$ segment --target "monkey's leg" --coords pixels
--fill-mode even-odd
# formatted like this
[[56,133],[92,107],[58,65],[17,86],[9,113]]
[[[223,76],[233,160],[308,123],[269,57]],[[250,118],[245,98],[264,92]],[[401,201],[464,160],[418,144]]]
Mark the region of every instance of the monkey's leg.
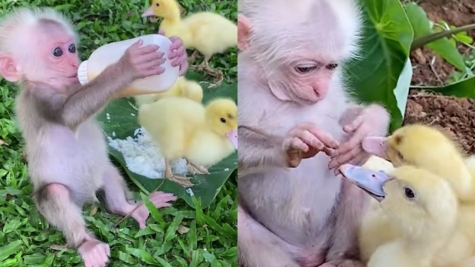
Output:
[[335,266],[350,267],[362,267],[366,266],[361,261],[359,255],[360,255],[357,243],[357,238],[358,231],[362,217],[369,205],[363,191],[344,178],[343,182],[341,195],[342,197],[338,211],[335,228],[335,233],[332,245],[327,253],[326,258],[327,262],[320,267],[331,267]]
[[62,231],[70,247],[76,247],[83,260],[85,267],[102,267],[106,265],[110,255],[110,249],[108,245],[98,240],[89,233],[87,231],[81,208],[76,205],[70,198],[70,192],[64,185],[54,183],[45,186],[37,191],[34,198],[37,207],[39,211],[50,224]]
[[[149,212],[145,205],[138,201],[129,200],[130,194],[126,184],[119,172],[114,166],[110,165],[104,176],[104,185],[103,190],[104,194],[103,198],[107,211],[113,214],[122,215],[129,214],[137,205],[141,205],[130,215],[138,222],[140,229],[146,228],[146,221],[149,215]],[[149,195],[149,199],[157,208],[168,207],[172,205],[172,204],[168,202],[176,200],[176,197],[172,194],[157,191]]]
[[193,185],[190,181],[191,178],[183,176],[174,175],[171,169],[171,164],[169,160],[165,159],[165,164],[166,168],[165,173],[165,178],[177,183],[185,187],[192,187]]
[[255,220],[238,204],[238,253],[239,261],[243,267],[268,267],[272,266],[279,267],[301,267],[293,258],[281,248],[285,245],[283,240],[276,236]]
[[198,166],[192,163],[187,159],[186,159],[188,171],[192,174],[209,174],[209,171],[205,168],[201,166]]

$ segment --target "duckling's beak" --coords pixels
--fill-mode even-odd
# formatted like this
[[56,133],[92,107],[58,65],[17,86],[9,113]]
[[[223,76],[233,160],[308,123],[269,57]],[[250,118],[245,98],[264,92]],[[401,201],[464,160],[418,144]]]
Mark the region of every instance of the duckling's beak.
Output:
[[387,138],[383,137],[378,137],[370,136],[372,137],[367,137],[363,140],[362,145],[363,150],[370,154],[377,156],[386,160],[389,160],[387,154]]
[[238,139],[237,130],[233,130],[227,134],[226,135],[226,136],[230,142],[231,142],[235,149],[238,149]]
[[153,9],[151,5],[141,16],[143,17],[154,16]]
[[385,198],[385,193],[383,187],[385,183],[392,179],[388,174],[383,171],[376,171],[372,170],[359,166],[348,164],[344,164],[339,168],[339,172],[347,179],[351,181],[356,185],[365,191],[371,196],[380,202]]

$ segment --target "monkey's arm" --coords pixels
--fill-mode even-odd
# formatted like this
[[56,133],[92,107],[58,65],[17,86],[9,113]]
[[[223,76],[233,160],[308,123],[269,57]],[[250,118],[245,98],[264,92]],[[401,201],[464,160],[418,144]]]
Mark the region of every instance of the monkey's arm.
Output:
[[[75,88],[67,88],[72,92],[64,94],[52,92],[52,88],[41,88],[40,92],[37,96],[38,108],[44,117],[58,123],[64,124],[70,128],[74,129],[85,120],[96,113],[120,90],[133,81],[132,77],[122,72],[119,65],[112,65],[107,68],[96,78],[84,86],[79,86]],[[48,91],[51,93],[44,93]]]
[[240,177],[255,172],[257,172],[267,167],[286,167],[286,156],[282,146],[284,138],[276,135],[272,135],[251,127],[240,125],[238,128],[238,135],[240,148],[238,154],[238,173]]

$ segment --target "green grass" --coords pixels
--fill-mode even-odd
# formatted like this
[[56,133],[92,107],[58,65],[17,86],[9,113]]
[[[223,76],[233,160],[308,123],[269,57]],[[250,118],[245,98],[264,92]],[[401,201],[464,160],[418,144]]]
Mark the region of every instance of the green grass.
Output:
[[[140,231],[134,220],[129,218],[116,227],[113,226],[121,217],[108,214],[101,209],[90,217],[91,207],[86,207],[85,214],[89,228],[102,240],[109,243],[111,247],[111,260],[108,266],[237,266],[237,232],[236,228],[237,214],[237,191],[236,180],[233,176],[223,187],[212,205],[206,209],[192,209],[182,200],[178,200],[173,207],[157,210],[152,208],[147,228]],[[81,266],[81,259],[73,249],[53,249],[52,246],[64,244],[65,240],[60,232],[49,226],[38,213],[31,199],[32,188],[29,182],[26,166],[22,160],[23,142],[14,120],[14,99],[17,93],[17,88],[0,79],[0,137],[5,143],[0,146],[0,266]],[[16,1],[10,0],[0,2],[0,17],[16,6],[52,6],[68,15],[76,24],[81,37],[79,48],[81,59],[85,60],[94,49],[109,42],[127,39],[158,31],[158,23],[151,23],[139,17],[149,2],[136,0],[128,1],[83,1],[79,0],[67,1],[40,0],[32,1]],[[208,10],[218,12],[235,21],[237,13],[237,1],[191,0],[182,0],[181,5],[190,12]],[[225,54],[215,56],[211,62],[211,66],[221,69],[225,74],[225,81],[232,83],[236,82],[237,70],[236,49],[232,49]],[[130,184],[132,190],[138,194],[138,189]]]

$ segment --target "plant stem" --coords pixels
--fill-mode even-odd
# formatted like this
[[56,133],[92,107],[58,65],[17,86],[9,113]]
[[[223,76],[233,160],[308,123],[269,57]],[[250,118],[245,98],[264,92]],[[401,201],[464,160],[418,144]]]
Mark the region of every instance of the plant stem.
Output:
[[474,24],[470,24],[463,26],[450,30],[434,33],[421,37],[413,41],[412,45],[411,46],[411,51],[413,51],[424,46],[425,45],[429,43],[448,36],[461,32],[470,30],[475,29],[475,22]]

